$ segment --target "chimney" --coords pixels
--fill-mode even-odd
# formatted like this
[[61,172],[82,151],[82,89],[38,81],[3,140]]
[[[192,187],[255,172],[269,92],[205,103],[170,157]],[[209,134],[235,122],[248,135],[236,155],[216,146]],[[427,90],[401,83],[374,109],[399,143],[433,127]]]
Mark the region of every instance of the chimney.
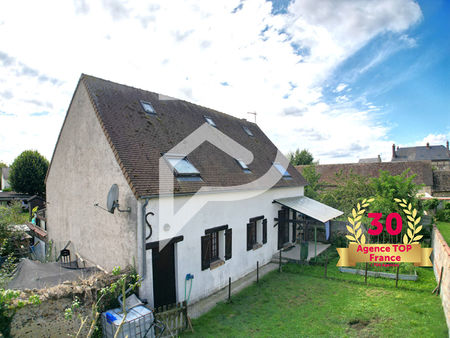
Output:
[[378,155],[378,162],[382,162],[381,157],[382,156]]
[[430,145],[428,141],[426,144],[427,149],[428,148],[430,148]]
[[449,152],[449,142],[447,139],[446,144],[447,149]]
[[394,143],[392,146],[392,158],[396,158],[395,145]]

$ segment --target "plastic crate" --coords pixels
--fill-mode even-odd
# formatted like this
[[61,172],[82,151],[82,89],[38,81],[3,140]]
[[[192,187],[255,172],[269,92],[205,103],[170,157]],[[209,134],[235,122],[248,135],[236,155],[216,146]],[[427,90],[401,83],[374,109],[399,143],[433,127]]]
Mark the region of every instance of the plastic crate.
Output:
[[[152,311],[143,306],[138,306],[128,311],[124,323],[118,336],[119,337],[154,337],[154,328],[152,325],[154,321],[154,317]],[[123,318],[122,309],[118,307],[117,309],[109,310],[103,313],[101,317],[102,318],[103,336],[108,338],[113,337],[118,329]]]

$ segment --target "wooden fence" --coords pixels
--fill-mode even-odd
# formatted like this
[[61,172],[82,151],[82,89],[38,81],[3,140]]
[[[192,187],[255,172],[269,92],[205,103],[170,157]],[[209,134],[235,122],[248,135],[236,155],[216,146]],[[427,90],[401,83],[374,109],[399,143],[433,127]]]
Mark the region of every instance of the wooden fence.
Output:
[[[184,301],[180,303],[162,306],[155,309],[155,319],[164,324],[165,328],[162,337],[177,336],[184,330],[188,327],[187,303]],[[159,336],[161,332],[160,328],[155,327],[155,336]]]

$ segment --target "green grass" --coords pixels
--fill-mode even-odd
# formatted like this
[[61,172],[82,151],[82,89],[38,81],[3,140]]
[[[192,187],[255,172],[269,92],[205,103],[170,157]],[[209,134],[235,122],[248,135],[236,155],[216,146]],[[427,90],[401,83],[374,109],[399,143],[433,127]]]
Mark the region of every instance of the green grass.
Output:
[[436,223],[437,227],[442,235],[446,241],[449,246],[450,244],[450,223],[441,221],[437,221]]
[[328,279],[323,278],[324,268],[320,266],[299,266],[291,263],[284,266],[282,273],[272,272],[261,279],[259,284],[254,284],[233,297],[231,303],[220,303],[211,311],[193,321],[194,334],[186,331],[185,335],[206,336],[259,336],[272,337],[289,336],[364,336],[449,337],[440,298],[430,294],[436,284],[432,270],[424,268],[416,269],[420,279],[416,282],[399,281],[399,288],[395,289],[395,281],[368,277],[368,285],[364,284],[364,277],[340,273],[336,267],[337,258],[328,265]]

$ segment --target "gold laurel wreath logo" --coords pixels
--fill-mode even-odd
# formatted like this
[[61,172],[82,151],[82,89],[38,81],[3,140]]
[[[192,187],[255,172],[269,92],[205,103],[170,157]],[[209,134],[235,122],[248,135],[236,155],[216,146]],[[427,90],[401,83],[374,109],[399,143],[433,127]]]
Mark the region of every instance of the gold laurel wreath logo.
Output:
[[398,203],[407,217],[408,221],[407,223],[408,225],[407,233],[404,234],[403,239],[403,244],[417,244],[420,242],[416,242],[424,236],[418,234],[422,229],[422,225],[419,225],[421,217],[417,217],[417,209],[413,209],[411,203],[408,204],[406,200],[402,199],[394,198],[394,201]]
[[366,244],[366,239],[365,234],[362,234],[361,225],[361,219],[363,215],[370,203],[374,201],[374,197],[369,199],[365,199],[360,203],[357,204],[357,207],[352,209],[352,217],[348,217],[348,220],[351,226],[347,225],[347,229],[351,235],[346,235],[346,237],[349,241],[358,243],[359,244]]

